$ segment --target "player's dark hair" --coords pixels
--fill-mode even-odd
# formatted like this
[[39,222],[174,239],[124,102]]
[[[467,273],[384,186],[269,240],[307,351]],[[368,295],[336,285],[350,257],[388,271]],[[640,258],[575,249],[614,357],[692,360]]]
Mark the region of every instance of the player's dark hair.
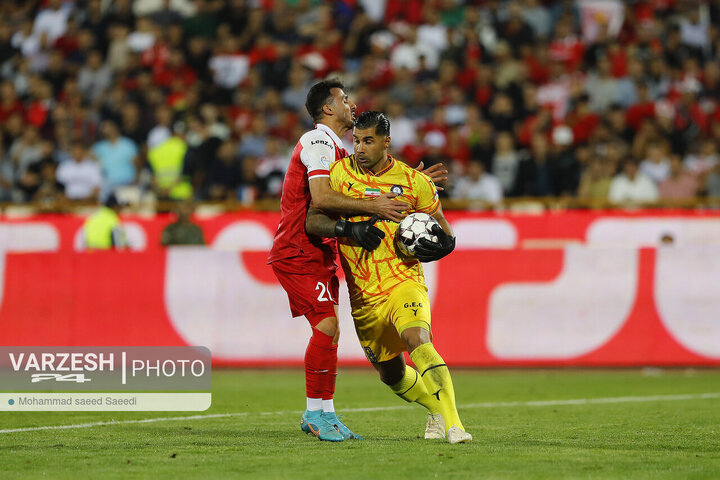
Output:
[[334,88],[344,89],[345,88],[342,82],[336,79],[329,79],[320,82],[312,86],[307,94],[305,106],[312,119],[316,122],[322,119],[323,115],[323,111],[322,109],[324,105],[331,103],[332,95],[331,90]]
[[366,129],[375,126],[375,134],[387,136],[390,134],[390,122],[385,114],[377,111],[365,111],[355,121],[354,127],[360,129]]

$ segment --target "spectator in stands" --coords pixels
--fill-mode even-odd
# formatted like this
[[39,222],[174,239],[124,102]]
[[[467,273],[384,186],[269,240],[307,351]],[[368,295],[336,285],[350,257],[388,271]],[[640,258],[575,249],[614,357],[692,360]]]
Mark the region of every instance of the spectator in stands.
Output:
[[608,168],[608,164],[599,157],[593,157],[590,161],[587,167],[581,177],[578,192],[578,197],[583,200],[602,203],[608,199],[609,192],[612,180],[612,170]]
[[172,136],[172,132],[173,114],[172,109],[165,105],[160,105],[155,110],[155,117],[156,125],[149,131],[147,139],[147,146],[149,150],[161,144]]
[[132,51],[128,42],[129,29],[126,25],[120,24],[115,24],[110,27],[109,36],[111,40],[108,48],[107,57],[107,63],[110,69],[115,72],[121,72],[126,70],[130,65],[130,58]]
[[0,202],[9,202],[15,200],[13,197],[14,189],[14,179],[15,175],[14,170],[13,163],[10,158],[9,154],[4,147],[4,141],[0,135]]
[[151,20],[148,17],[138,16],[134,25],[135,30],[128,35],[127,43],[131,50],[132,51],[139,54],[153,47],[156,40],[155,30]]
[[548,8],[545,7],[540,0],[527,0],[520,2],[521,8],[520,13],[525,21],[533,30],[536,37],[547,38],[552,29],[552,17]]
[[516,120],[513,102],[510,96],[504,93],[497,93],[494,97],[489,109],[489,120],[492,122],[494,130],[499,131],[509,132],[513,130]]
[[237,145],[232,141],[228,140],[221,145],[217,151],[217,155],[212,164],[208,181],[209,186],[208,190],[210,199],[215,200],[224,200],[237,198],[237,190],[241,186],[243,178],[243,174],[237,153]]
[[684,162],[688,171],[696,175],[702,177],[712,170],[720,161],[720,157],[718,153],[717,145],[715,141],[711,139],[706,139],[700,143],[699,148],[695,151],[698,153],[690,154],[684,158]]
[[682,43],[690,48],[692,53],[699,58],[702,58],[704,51],[709,45],[709,38],[710,18],[700,18],[700,8],[690,8],[680,22],[680,32]]
[[596,112],[605,112],[614,103],[618,101],[618,85],[617,80],[611,75],[611,64],[610,59],[606,56],[601,56],[597,62],[597,69],[589,75],[585,85],[585,88],[590,100],[590,108]]
[[395,152],[402,152],[406,145],[414,145],[417,141],[417,123],[411,119],[406,115],[404,105],[400,102],[395,100],[391,100],[388,106],[388,116],[392,125],[392,147]]
[[58,167],[56,173],[56,177],[58,182],[63,185],[66,197],[70,200],[97,200],[102,186],[102,175],[100,165],[89,156],[86,148],[82,141],[77,140],[73,143],[71,151],[71,158],[61,163]]
[[215,83],[219,88],[219,95],[216,100],[222,104],[227,104],[231,102],[232,98],[233,90],[245,80],[248,75],[250,66],[250,61],[247,55],[241,54],[238,43],[233,36],[222,40],[222,46],[214,56],[209,60],[209,65],[213,73],[213,79]]
[[486,171],[483,162],[474,160],[468,163],[467,175],[460,177],[455,183],[452,193],[452,198],[457,199],[480,200],[492,204],[496,204],[502,201],[503,197],[503,188],[499,180],[494,176]]
[[176,220],[165,227],[162,232],[161,237],[161,246],[191,245],[204,245],[205,241],[202,229],[199,226],[192,222],[190,217],[193,212],[193,206],[191,202],[184,201],[179,203],[176,209]]
[[260,188],[258,194],[258,198],[281,198],[283,179],[288,168],[291,153],[286,145],[279,139],[275,137],[269,137],[266,146],[266,154],[258,159],[257,166],[255,170]]
[[200,115],[204,124],[208,128],[208,136],[217,138],[221,140],[226,140],[230,138],[231,130],[226,124],[220,121],[220,113],[216,105],[209,103],[204,103],[200,108]]
[[706,179],[705,188],[706,192],[709,197],[720,197],[720,163],[715,165],[715,166],[708,175]]
[[207,199],[208,177],[212,164],[222,140],[215,136],[211,135],[203,119],[198,116],[192,115],[187,117],[187,124],[188,132],[186,136],[186,140],[188,148],[184,161],[183,170],[183,175],[187,177],[193,188],[196,199]]
[[120,110],[120,124],[122,135],[132,140],[138,146],[143,145],[148,132],[142,123],[142,121],[140,109],[137,103],[130,101],[124,103]]
[[31,126],[27,126],[21,136],[13,142],[9,152],[14,168],[16,186],[17,186],[22,194],[21,198],[26,201],[31,200],[41,182],[40,174],[42,169],[42,163],[52,151],[52,146],[47,143],[42,141],[37,129]]
[[265,154],[266,144],[268,136],[268,126],[265,117],[262,115],[257,115],[252,119],[250,131],[244,135],[238,147],[238,154],[241,156],[251,155],[257,157],[263,156]]
[[549,143],[547,137],[544,133],[535,133],[532,137],[530,148],[530,155],[523,155],[520,160],[518,167],[518,172],[513,192],[514,196],[524,197],[539,196],[547,196],[553,194],[553,181],[550,166],[551,155]]
[[56,178],[56,173],[57,165],[51,159],[52,146],[48,144],[48,156],[45,161],[41,162],[37,165],[40,169],[38,175],[38,184],[32,197],[32,200],[40,205],[43,209],[47,206],[57,205],[65,200],[64,187]]
[[645,159],[639,164],[640,172],[647,176],[658,185],[669,177],[671,168],[667,142],[661,141],[657,141],[652,143],[647,144]]
[[[715,105],[720,89],[718,29],[697,5],[672,2],[629,4],[619,33],[608,23],[589,36],[585,18],[574,15],[572,3],[516,0],[509,2],[422,2],[418,0],[332,2],[315,7],[312,2],[274,2],[273,8],[245,1],[127,0],[74,2],[57,0],[3,2],[0,8],[7,16],[0,26],[0,127],[8,153],[29,124],[55,146],[54,162],[64,164],[73,140],[97,141],[99,124],[107,119],[120,125],[121,135],[133,141],[140,157],[169,138],[174,120],[202,117],[203,140],[190,146],[184,167],[195,182],[198,199],[208,195],[209,177],[218,144],[227,140],[228,128],[242,155],[264,167],[268,137],[284,139],[299,125],[311,122],[302,110],[309,74],[323,75],[332,68],[361,85],[355,93],[360,110],[406,110],[393,116],[398,136],[393,142],[399,158],[415,165],[424,156],[437,160],[464,154],[466,142],[472,158],[483,161],[491,172],[497,134],[507,131],[516,151],[529,147],[533,156],[519,161],[514,187],[506,195],[574,195],[581,171],[595,168],[577,159],[584,150],[601,157],[609,169],[628,153],[643,161],[650,146],[667,140],[670,152],[680,154],[703,187],[719,159],[714,143],[720,141],[720,111]],[[26,200],[51,170],[36,164],[20,192]],[[553,129],[563,123],[572,128],[573,142],[560,148],[552,142]],[[413,139],[416,129],[418,138],[445,139],[440,153]],[[246,191],[258,190],[253,196],[262,197],[267,188],[253,184]],[[641,169],[660,181],[649,169],[655,164],[648,160]],[[545,154],[538,134],[552,143]],[[258,182],[257,178],[239,175],[239,182]],[[7,162],[16,175],[21,165]],[[710,19],[719,10],[710,5]]]
[[139,152],[137,145],[131,140],[121,136],[118,126],[113,121],[105,120],[102,124],[101,129],[104,139],[93,145],[92,150],[93,154],[99,161],[103,174],[104,179],[102,197],[106,197],[111,192],[118,187],[136,184],[138,177],[139,160],[138,156]]
[[57,39],[63,35],[66,31],[68,18],[73,8],[72,3],[64,3],[59,0],[49,0],[47,3],[47,8],[42,9],[36,17],[33,27],[33,35],[37,38],[45,37],[48,45],[53,45]]
[[559,196],[573,195],[576,193],[579,183],[581,167],[576,156],[576,152],[573,148],[574,135],[572,129],[565,125],[558,125],[552,131],[552,140],[551,155],[549,161],[549,165],[552,181],[552,194]]
[[22,177],[32,165],[37,163],[42,160],[45,153],[43,147],[43,143],[38,132],[37,128],[31,126],[27,126],[22,134],[22,136],[13,142],[9,152],[12,160],[17,170],[18,177]]
[[653,203],[658,200],[659,194],[656,186],[652,180],[643,174],[639,172],[638,162],[628,157],[623,164],[622,173],[615,176],[611,182],[608,194],[608,199],[611,203],[622,206],[623,205],[644,204]]
[[497,135],[495,143],[495,151],[492,163],[492,174],[500,181],[505,195],[512,194],[515,188],[516,180],[521,160],[523,156],[523,152],[516,150],[513,135],[509,132],[503,131]]
[[69,75],[64,64],[64,58],[62,52],[59,50],[53,50],[49,53],[48,66],[43,74],[43,78],[48,81],[52,88],[52,96],[57,97],[64,87]]
[[97,50],[93,50],[88,54],[87,64],[78,72],[78,87],[85,101],[98,107],[104,93],[110,88],[112,80],[112,71],[109,66],[105,65],[102,54]]
[[425,167],[443,163],[448,166],[455,173],[462,171],[462,167],[458,162],[453,162],[445,156],[444,151],[447,139],[443,132],[435,130],[431,130],[425,134],[423,144],[424,150],[420,160],[425,166]]
[[0,86],[0,124],[4,124],[8,121],[12,114],[18,114],[23,117],[25,113],[25,108],[22,101],[18,96],[13,82],[9,81],[4,81]]
[[[439,62],[439,56],[435,45],[431,42],[421,42],[418,36],[418,28],[414,25],[403,25],[401,30],[395,32],[400,36],[401,41],[394,46],[390,55],[390,60],[393,70],[397,70],[404,68],[414,73],[422,72],[423,68],[436,69]],[[428,37],[432,34],[429,30]]]
[[612,104],[607,115],[608,125],[613,135],[618,138],[626,142],[631,142],[634,136],[634,132],[627,122],[626,110],[618,104]]
[[671,155],[669,162],[669,173],[667,178],[660,182],[658,187],[659,193],[661,199],[675,199],[690,200],[697,196],[699,183],[697,177],[686,170],[681,157],[678,155]]
[[523,13],[523,9],[519,2],[511,1],[506,4],[507,10],[507,20],[499,25],[497,30],[498,36],[506,41],[506,45],[510,45],[516,57],[523,46],[528,46],[533,44],[535,35],[533,29],[525,20]]

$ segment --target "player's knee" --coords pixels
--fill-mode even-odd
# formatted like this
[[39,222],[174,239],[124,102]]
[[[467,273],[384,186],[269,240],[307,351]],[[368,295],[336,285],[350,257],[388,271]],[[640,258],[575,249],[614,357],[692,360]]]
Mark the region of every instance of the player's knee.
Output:
[[412,327],[404,330],[401,334],[401,338],[407,348],[409,353],[412,353],[418,346],[431,342],[430,335],[427,329],[420,327]]
[[378,371],[381,381],[388,386],[394,385],[401,381],[405,372],[405,365],[404,358],[400,355],[390,360],[381,362],[373,363],[374,368]]
[[327,335],[333,338],[333,343],[337,343],[339,339],[340,332],[338,318],[333,316],[334,317],[327,317],[322,320],[316,324],[314,328]]

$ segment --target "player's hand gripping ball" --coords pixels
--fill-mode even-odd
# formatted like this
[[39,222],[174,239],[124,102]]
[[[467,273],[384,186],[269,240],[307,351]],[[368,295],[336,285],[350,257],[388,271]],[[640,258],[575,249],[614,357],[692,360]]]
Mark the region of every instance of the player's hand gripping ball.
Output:
[[415,250],[420,239],[424,238],[432,242],[438,242],[438,237],[431,232],[433,225],[439,225],[437,221],[429,215],[424,213],[412,213],[403,219],[398,226],[396,233],[396,243],[399,250],[402,254],[412,257],[416,254]]

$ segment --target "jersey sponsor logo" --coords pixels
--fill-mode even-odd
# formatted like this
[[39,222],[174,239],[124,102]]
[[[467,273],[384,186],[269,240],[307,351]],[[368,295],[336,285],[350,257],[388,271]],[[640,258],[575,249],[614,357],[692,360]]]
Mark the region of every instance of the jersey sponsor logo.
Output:
[[417,317],[417,313],[423,306],[421,302],[406,302],[404,305],[405,308],[408,308],[413,311],[415,317],[416,315]]
[[312,145],[318,144],[322,144],[326,146],[330,147],[330,143],[328,141],[324,140],[313,140],[309,143]]
[[377,188],[366,188],[364,194],[367,197],[379,197],[381,194],[381,190]]
[[403,195],[403,193],[404,191],[402,186],[398,185],[393,185],[390,190],[391,192],[396,194],[399,195]]

